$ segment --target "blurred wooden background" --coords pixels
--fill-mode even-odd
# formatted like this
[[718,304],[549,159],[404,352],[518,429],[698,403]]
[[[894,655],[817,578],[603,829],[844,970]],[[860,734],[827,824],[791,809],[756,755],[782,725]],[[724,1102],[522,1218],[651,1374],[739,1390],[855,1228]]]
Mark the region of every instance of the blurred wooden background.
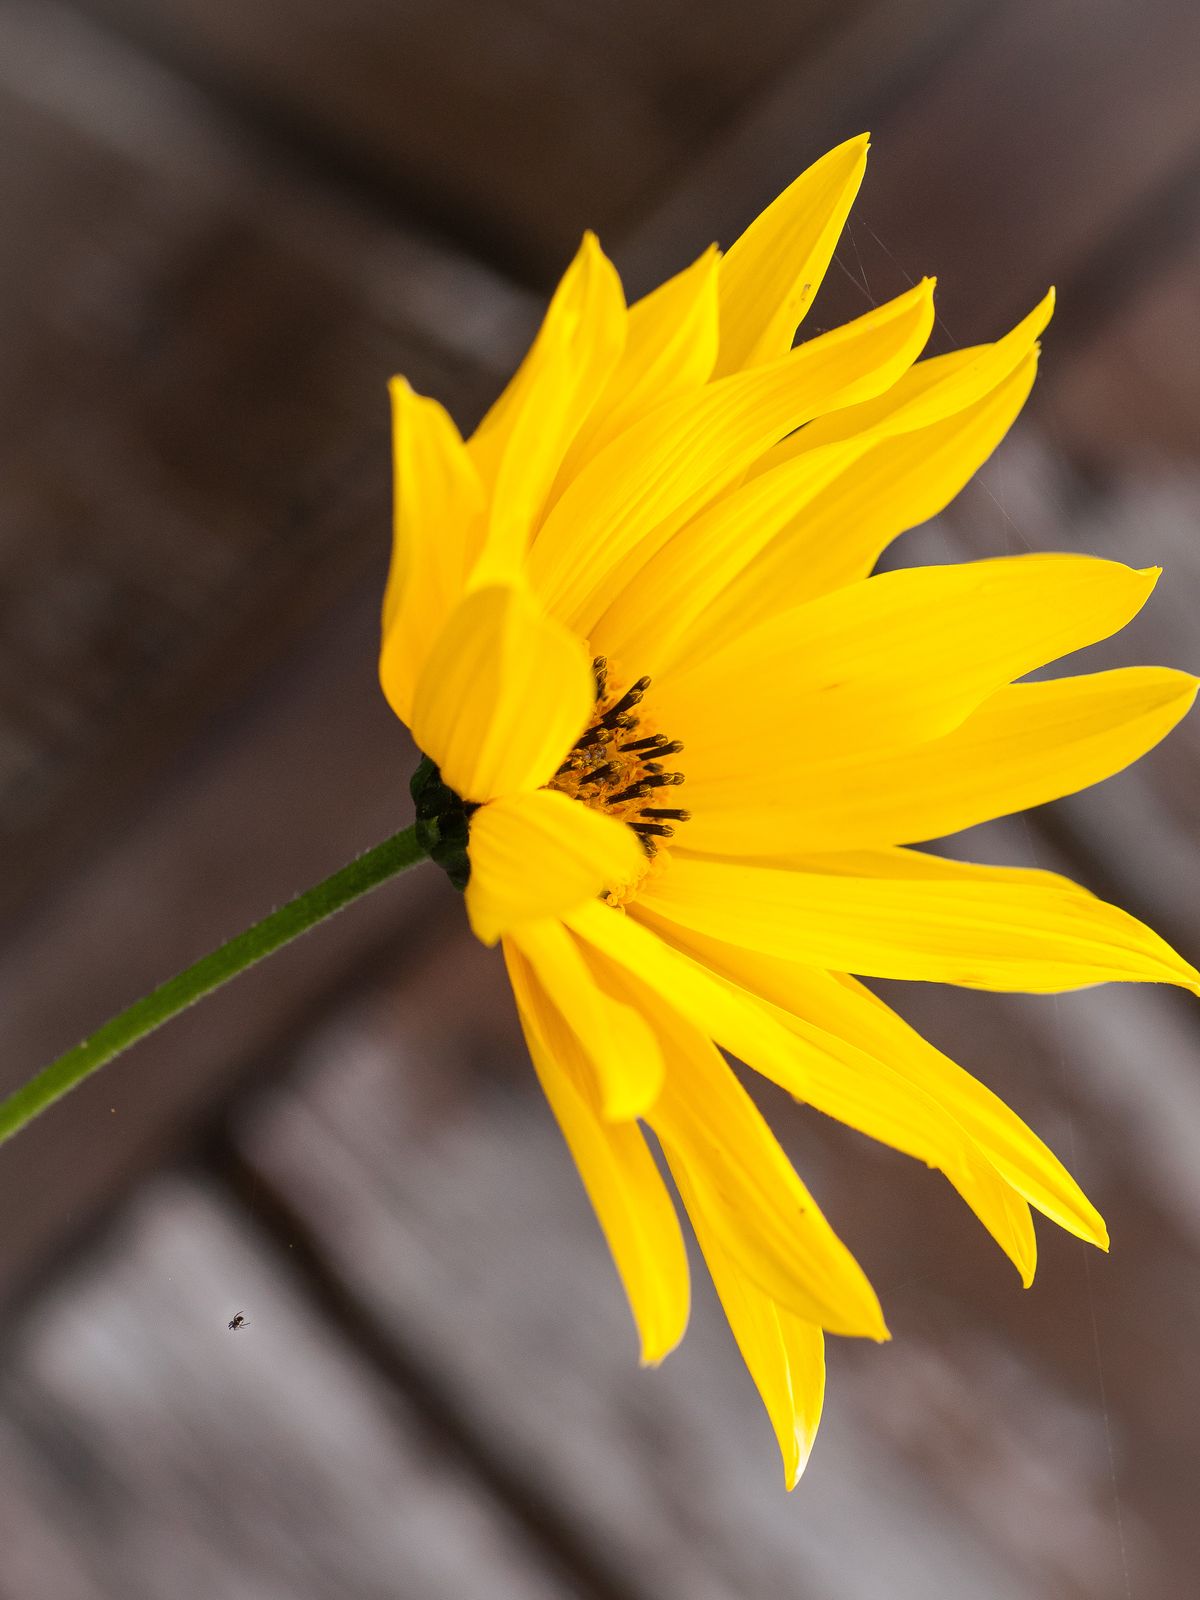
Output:
[[[160,977],[406,820],[412,751],[374,687],[375,618],[389,535],[385,378],[400,370],[471,424],[510,366],[584,225],[597,227],[634,293],[737,229],[811,158],[864,127],[876,136],[868,183],[812,322],[832,325],[930,270],[940,275],[940,345],[994,336],[1056,281],[1061,303],[1028,419],[946,518],[909,538],[904,559],[1076,547],[1168,569],[1150,613],[1096,661],[1159,660],[1195,670],[1200,571],[1200,11],[1193,0],[607,0],[7,0],[0,19],[0,1052],[6,1088]],[[1075,1167],[1113,1225],[1107,1260],[1044,1228],[1040,1280],[1027,1295],[938,1179],[775,1098],[768,1107],[814,1188],[879,1285],[897,1338],[887,1349],[835,1348],[828,1416],[808,1478],[785,1498],[767,1422],[703,1287],[686,1347],[656,1373],[641,1373],[618,1284],[518,1042],[498,964],[467,939],[456,895],[431,871],[384,891],[152,1040],[0,1153],[0,1288],[7,1308],[0,1390],[0,1595],[18,1600],[578,1596],[593,1600],[928,1600],[1171,1600],[1195,1592],[1200,1230],[1200,1018],[1179,994],[1127,988],[1039,1002],[911,988],[892,996],[911,1018],[1019,1107]],[[1152,920],[1195,960],[1200,944],[1196,727],[1105,789],[961,842],[977,855],[1058,864]]]

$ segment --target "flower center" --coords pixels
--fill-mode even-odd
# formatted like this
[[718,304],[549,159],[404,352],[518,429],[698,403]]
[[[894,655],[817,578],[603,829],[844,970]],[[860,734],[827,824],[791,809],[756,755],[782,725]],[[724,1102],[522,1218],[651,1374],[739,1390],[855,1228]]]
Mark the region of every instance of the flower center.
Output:
[[688,810],[657,804],[666,791],[684,783],[684,773],[667,769],[663,762],[682,751],[682,743],[650,730],[641,704],[651,680],[643,675],[621,694],[610,687],[608,659],[600,655],[593,662],[597,702],[592,720],[548,786],[627,823],[639,836],[648,858],[655,855],[660,841],[674,836],[674,824],[688,821]]

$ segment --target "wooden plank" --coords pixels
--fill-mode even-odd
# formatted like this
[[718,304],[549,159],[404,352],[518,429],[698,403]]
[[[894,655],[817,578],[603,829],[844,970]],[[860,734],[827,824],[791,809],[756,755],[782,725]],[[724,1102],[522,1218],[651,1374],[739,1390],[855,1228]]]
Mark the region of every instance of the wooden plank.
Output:
[[[294,1289],[285,1252],[275,1257],[201,1184],[175,1178],[148,1188],[107,1250],[53,1294],[28,1323],[0,1388],[0,1522],[6,1583],[28,1600],[211,1600],[211,1596],[336,1595],[362,1600],[401,1593],[457,1600],[540,1600],[581,1594],[567,1576],[551,1568],[506,1512],[486,1497],[467,1465],[426,1432],[410,1406],[339,1342]],[[226,1322],[245,1307],[249,1324],[233,1334]]]
[[654,202],[668,178],[792,57],[846,11],[825,0],[746,0],[734,26],[719,0],[617,0],[602,7],[507,0],[458,0],[450,7],[428,0],[399,7],[347,0],[334,9],[299,0],[250,0],[227,5],[200,0],[80,0],[92,14],[108,20],[289,143],[303,147],[391,204],[415,205],[481,250],[545,284],[558,274],[586,226],[611,229]]

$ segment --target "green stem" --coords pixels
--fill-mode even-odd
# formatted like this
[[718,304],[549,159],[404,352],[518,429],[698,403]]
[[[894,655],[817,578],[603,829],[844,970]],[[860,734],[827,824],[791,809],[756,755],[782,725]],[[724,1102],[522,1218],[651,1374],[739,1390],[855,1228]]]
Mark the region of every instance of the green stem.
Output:
[[85,1078],[207,994],[371,890],[426,858],[429,851],[418,839],[416,823],[379,844],[178,973],[102,1025],[87,1038],[58,1057],[0,1104],[0,1144],[9,1138]]

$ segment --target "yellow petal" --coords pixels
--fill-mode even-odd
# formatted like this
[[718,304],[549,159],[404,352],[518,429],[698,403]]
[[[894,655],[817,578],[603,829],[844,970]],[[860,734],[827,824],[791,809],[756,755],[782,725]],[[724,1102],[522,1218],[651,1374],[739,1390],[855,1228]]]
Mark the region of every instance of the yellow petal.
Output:
[[[874,1137],[928,1161],[936,1146],[927,1142],[924,1151],[895,1137],[905,1124],[920,1129],[922,1104],[935,1101],[944,1117],[950,1117],[1018,1195],[1075,1235],[1107,1249],[1107,1234],[1100,1216],[1058,1159],[1007,1105],[965,1070],[940,1052],[855,979],[745,949],[671,924],[639,907],[637,917],[664,940],[713,972],[791,1016],[805,1034],[841,1041],[849,1081],[844,1084],[845,1102],[837,1111],[815,1099],[811,1103]],[[997,1212],[993,1231],[1028,1283],[1032,1279],[1036,1248],[1027,1221],[1017,1213],[1011,1227]],[[896,1128],[889,1133],[867,1119],[901,1112]],[[896,1078],[909,1084],[908,1110],[903,1110]],[[810,1099],[798,1082],[791,1092]],[[1003,1203],[988,1195],[988,1205]]]
[[573,928],[605,949],[664,996],[699,1029],[796,1098],[862,1132],[942,1171],[1010,1258],[1027,1283],[1032,1277],[1036,1248],[1026,1207],[1006,1191],[1006,1184],[951,1114],[922,1088],[894,1069],[890,1062],[811,1022],[786,1003],[790,973],[756,952],[753,956],[700,939],[637,903],[632,914],[616,927],[586,908],[571,919]]
[[738,864],[676,852],[666,872],[640,892],[639,900],[652,914],[715,938],[827,970],[1008,991],[1057,992],[1109,981],[1162,982],[1197,988],[1200,976],[1154,933],[1131,916],[1052,873],[1036,875],[1039,881],[1014,881],[1004,869],[976,868],[938,877],[859,877]]
[[646,861],[635,834],[624,824],[550,789],[503,796],[472,814],[468,846],[471,872],[466,891],[466,908],[473,931],[484,944],[494,944],[501,935],[526,921],[556,916],[606,890],[626,886],[643,872]]
[[439,765],[444,781],[464,799],[477,802],[535,787],[549,781],[592,714],[595,691],[591,663],[584,645],[541,611],[520,585],[494,585],[473,591],[454,610],[425,661],[414,697],[411,726],[417,745]]
[[645,1114],[659,1094],[665,1070],[661,1051],[654,1033],[635,1008],[603,987],[603,975],[593,971],[577,941],[559,921],[543,920],[516,925],[505,938],[523,954],[545,995],[577,1036],[581,1050],[592,1067],[598,1087],[596,1106],[608,1120],[629,1120]]
[[870,396],[893,383],[918,354],[928,336],[932,318],[932,284],[927,282],[866,316],[804,344],[777,361],[722,380],[656,408],[596,455],[564,492],[540,530],[529,561],[534,586],[550,611],[585,634],[633,575],[670,536],[781,437],[819,413]]
[[819,1211],[744,1090],[705,1036],[706,1024],[695,1020],[722,1006],[727,1017],[738,1004],[728,989],[670,950],[652,934],[621,913],[597,902],[579,907],[565,919],[582,940],[619,968],[662,1040],[668,1069],[661,1096],[647,1117],[674,1162],[682,1163],[727,1251],[763,1291],[802,1317],[835,1332],[879,1338],[887,1336],[878,1302],[863,1273]]
[[801,516],[778,530],[772,543],[714,600],[688,636],[686,647],[698,654],[710,653],[738,634],[800,604],[867,577],[884,549],[896,536],[942,511],[995,449],[1022,408],[1036,375],[1037,357],[1032,353],[984,399],[936,423],[875,442],[830,484],[804,505]]
[[772,359],[786,352],[821,282],[860,185],[865,168],[869,139],[863,134],[836,147],[804,172],[755,220],[730,249],[722,262],[720,286],[721,346],[717,371],[719,376]]
[[804,508],[870,447],[870,438],[835,444],[780,463],[773,471],[753,477],[703,510],[649,559],[588,634],[595,649],[617,660],[637,662],[639,670],[655,676],[690,649],[692,632],[711,606],[717,605],[748,564],[785,529],[803,518]]
[[964,1069],[937,1050],[870,991],[850,977],[819,974],[805,968],[795,992],[794,1004],[807,1016],[865,1048],[887,1056],[895,1066],[936,1097],[955,1116],[1014,1189],[1041,1212],[1069,1232],[1101,1248],[1108,1249],[1108,1235],[1102,1218],[1058,1159],[1007,1105]]
[[682,1338],[689,1315],[689,1276],[686,1256],[675,1210],[637,1124],[604,1122],[592,1107],[586,1087],[586,1064],[577,1038],[541,994],[519,952],[505,940],[505,956],[534,1066],[578,1169],[613,1256],[640,1335],[643,1364],[658,1364]]
[[[885,1338],[886,1332],[878,1302],[861,1270],[821,1213],[753,1103],[715,1047],[700,1034],[675,1020],[670,1022],[673,1051],[662,1096],[649,1118],[674,1170],[681,1166],[719,1240],[759,1289],[801,1317],[843,1334]],[[657,1011],[656,1020],[662,1026],[666,1007]]]
[[882,429],[889,433],[904,433],[926,428],[973,407],[990,395],[1027,360],[1054,312],[1055,294],[1051,289],[1031,312],[998,341],[952,352],[916,363],[886,393],[815,420],[810,427],[782,442],[771,454],[780,459]]
[[567,451],[550,498],[552,503],[586,462],[614,438],[653,407],[701,387],[711,377],[718,341],[717,280],[718,252],[713,247],[688,268],[630,307],[624,351],[604,390]]
[[1027,885],[1044,890],[1067,887],[1076,894],[1087,895],[1090,891],[1054,872],[1042,868],[1004,865],[982,865],[907,847],[888,846],[829,852],[796,852],[755,864],[810,873],[865,879],[974,883],[981,885]]
[[766,762],[735,791],[728,787],[708,795],[689,823],[686,842],[691,851],[764,857],[801,849],[810,852],[914,842],[941,837],[994,817],[1020,811],[1088,787],[1125,768],[1160,741],[1193,704],[1198,682],[1191,675],[1163,668],[1139,667],[1006,687],[990,697],[958,727],[940,739],[908,750],[820,765],[808,778]]
[[951,731],[991,694],[1015,677],[1115,632],[1137,613],[1154,586],[1158,569],[1143,572],[1083,556],[1030,555],[957,565],[917,568],[881,574],[774,617],[714,655],[687,659],[655,682],[654,715],[685,745],[690,807],[700,811],[769,759],[781,773],[926,742]]
[[[752,467],[750,481],[723,496],[680,531],[641,570],[590,635],[595,647],[621,660],[637,660],[642,671],[655,673],[688,648],[693,627],[712,638],[715,618],[731,618],[728,593],[755,558],[779,541],[794,548],[796,567],[806,567],[801,551],[810,548],[806,525],[809,506],[845,474],[852,477],[861,458],[889,435],[929,428],[980,404],[1026,359],[1054,306],[1052,292],[1024,321],[997,343],[917,363],[879,397],[820,416],[772,448]],[[819,592],[810,570],[798,570],[769,597],[776,611]],[[960,440],[973,440],[974,418],[966,417],[957,429]],[[761,607],[752,605],[737,621],[743,632],[747,619],[760,620]]]
[[766,1295],[742,1271],[721,1244],[698,1199],[685,1168],[678,1162],[671,1170],[688,1212],[733,1335],[773,1425],[783,1459],[786,1488],[794,1489],[807,1465],[822,1411],[825,1381],[824,1338],[820,1327],[800,1319]]
[[619,277],[590,232],[554,296],[536,340],[518,372],[467,445],[480,476],[491,491],[491,513],[479,582],[511,578],[522,560],[566,450],[619,359],[624,344],[626,310]]
[[383,606],[383,645],[380,667],[381,684],[392,708],[408,723],[417,677],[433,643],[461,594],[482,537],[484,501],[480,482],[453,421],[438,402],[416,395],[405,380],[397,378],[389,386],[392,402],[395,475],[394,533],[392,558]]

